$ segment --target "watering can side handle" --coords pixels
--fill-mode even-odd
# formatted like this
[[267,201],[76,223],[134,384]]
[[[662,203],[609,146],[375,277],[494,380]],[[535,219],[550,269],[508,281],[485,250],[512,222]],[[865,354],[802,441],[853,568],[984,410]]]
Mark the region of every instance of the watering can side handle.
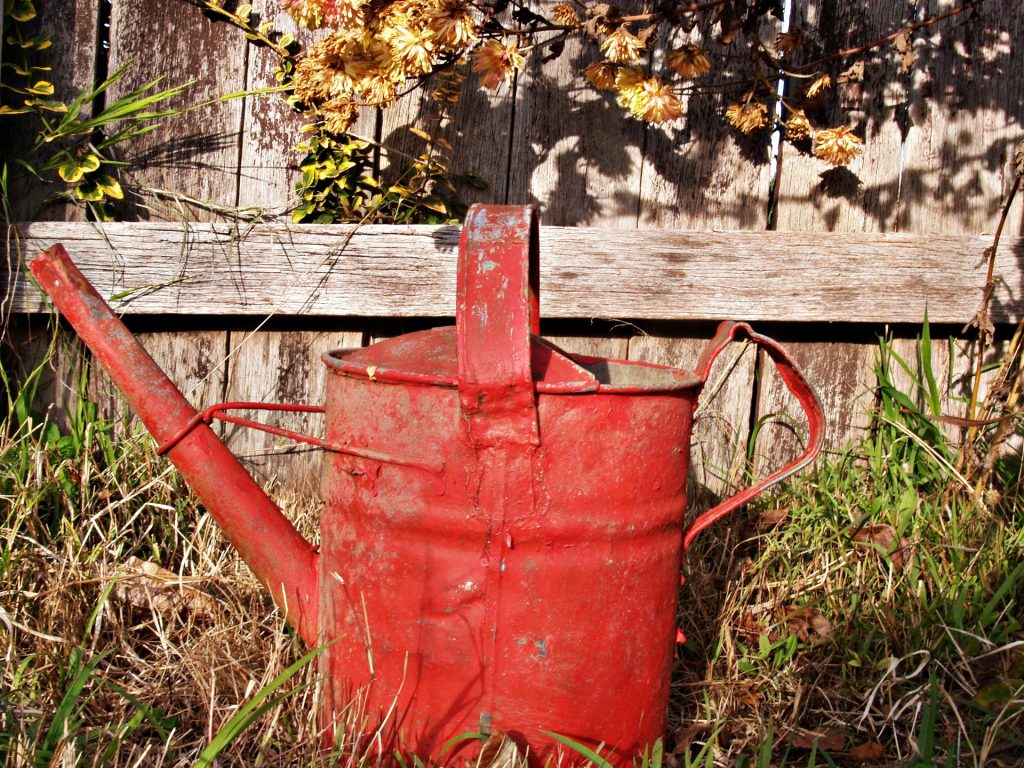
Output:
[[703,351],[698,361],[696,371],[702,380],[706,382],[713,362],[728,343],[739,338],[747,338],[759,345],[771,358],[788,389],[797,399],[803,408],[808,421],[809,434],[805,450],[794,460],[753,486],[742,491],[720,503],[695,519],[684,532],[683,549],[684,554],[697,534],[713,523],[754,498],[761,493],[809,464],[820,452],[824,438],[824,416],[819,399],[811,385],[785,350],[773,339],[757,333],[746,323],[727,321],[720,325],[716,334]]

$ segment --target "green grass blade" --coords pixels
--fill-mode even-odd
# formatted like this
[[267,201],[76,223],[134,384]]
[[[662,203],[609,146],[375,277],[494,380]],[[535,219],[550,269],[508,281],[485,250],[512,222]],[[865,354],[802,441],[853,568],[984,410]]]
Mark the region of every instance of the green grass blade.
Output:
[[545,731],[541,731],[546,735],[567,746],[581,755],[598,768],[615,768],[612,764],[592,749],[568,737],[553,732]]

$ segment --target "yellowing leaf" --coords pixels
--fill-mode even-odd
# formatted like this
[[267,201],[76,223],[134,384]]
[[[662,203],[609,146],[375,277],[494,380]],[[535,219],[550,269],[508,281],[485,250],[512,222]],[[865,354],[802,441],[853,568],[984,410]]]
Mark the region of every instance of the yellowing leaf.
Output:
[[427,141],[432,142],[433,138],[430,134],[418,128],[410,127],[409,131],[415,135]]
[[97,180],[97,184],[104,194],[114,199],[121,200],[124,196],[121,186],[117,180],[110,176],[104,176]]
[[55,89],[52,83],[43,80],[35,82],[37,83],[26,90],[30,93],[38,95],[53,95]]
[[85,170],[80,164],[73,160],[67,160],[59,165],[57,169],[59,177],[66,182],[71,183],[78,182],[84,176]]

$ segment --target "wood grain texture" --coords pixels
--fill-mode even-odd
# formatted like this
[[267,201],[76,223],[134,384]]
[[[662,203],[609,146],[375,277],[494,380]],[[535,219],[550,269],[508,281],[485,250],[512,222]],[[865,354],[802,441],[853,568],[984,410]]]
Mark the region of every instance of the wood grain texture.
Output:
[[[314,331],[256,331],[251,332],[237,331],[232,333],[233,346],[228,364],[228,381],[223,400],[322,405],[325,401],[326,367],[320,358],[323,353],[331,349],[361,346],[363,332],[356,330]],[[226,442],[263,484],[273,482],[299,492],[317,493],[322,452],[314,447],[236,425],[225,425]],[[269,414],[252,411],[237,414],[313,436],[323,437],[323,416],[318,414],[280,413]]]
[[[920,31],[914,38],[918,59],[914,67],[910,100],[911,127],[907,136],[904,181],[900,204],[903,227],[914,231],[950,233],[994,231],[1013,177],[1013,151],[1024,138],[1024,82],[1020,42],[1024,37],[1024,5],[1018,0],[986,0],[971,13],[958,16],[950,22]],[[921,13],[927,16],[943,13],[959,5],[953,0],[927,0],[921,3]],[[1019,195],[1007,231],[1011,233],[1024,232],[1024,202]]]
[[[684,100],[685,116],[679,121],[660,126],[646,125],[640,192],[639,226],[643,228],[764,230],[767,224],[770,175],[770,134],[766,129],[745,137],[728,126],[724,118],[726,105],[737,95],[706,92],[691,95]],[[723,56],[713,56],[717,68],[713,79],[742,76],[729,61],[743,48],[744,42],[737,36],[730,49],[722,50]],[[670,43],[676,45],[687,41],[677,35]]]
[[512,127],[515,96],[515,85],[504,85],[494,92],[481,88],[478,75],[470,73],[462,84],[460,97],[456,104],[442,106],[430,97],[442,80],[436,75],[427,78],[423,85],[412,90],[381,113],[381,129],[378,137],[381,144],[381,162],[384,180],[393,182],[410,162],[427,150],[427,141],[408,130],[416,127],[434,138],[446,141],[453,147],[449,151],[436,146],[431,150],[447,164],[450,177],[478,174],[487,185],[483,191],[467,184],[457,184],[458,195],[467,203],[480,202],[502,203],[508,199],[509,135]]
[[[33,25],[36,34],[46,34],[52,42],[51,47],[32,56],[31,60],[37,65],[53,67],[44,77],[55,86],[53,98],[67,103],[93,87],[96,65],[100,0],[66,0],[60,3],[40,2],[34,3],[38,16]],[[34,115],[3,116],[4,139],[0,143],[0,158],[6,164],[8,175],[8,190],[12,216],[19,220],[80,220],[84,217],[81,209],[68,203],[47,199],[65,186],[60,182],[52,185],[41,183],[14,160],[23,160],[37,166],[47,158],[48,147],[33,156],[29,151],[34,142],[39,124]],[[83,118],[91,115],[91,105],[83,109]],[[17,55],[5,56],[5,60],[17,60]]]
[[[874,378],[872,364],[877,348],[873,343],[830,343],[826,341],[796,341],[784,338],[779,339],[816,390],[825,415],[826,433],[823,450],[834,453],[862,435],[868,424],[868,413],[874,405]],[[761,478],[797,456],[806,445],[807,423],[799,404],[783,385],[773,366],[762,353],[759,376],[761,382],[756,406],[757,420],[764,420],[756,441],[754,469],[756,475]]]
[[[289,210],[294,200],[300,155],[294,149],[301,139],[300,130],[304,123],[303,118],[285,103],[284,93],[247,96],[242,104],[237,206],[241,208],[259,208],[268,215],[282,215]],[[245,63],[245,87],[250,90],[278,86],[273,73],[281,60],[271,49],[247,45]],[[297,37],[298,26],[289,15],[281,10],[275,0],[257,0],[252,3],[254,15],[262,23],[271,22],[275,31]],[[244,42],[239,34],[239,43]]]
[[[167,105],[171,107],[183,108],[245,89],[246,40],[234,27],[208,22],[196,8],[185,2],[163,3],[158,10],[147,0],[120,0],[112,5],[111,26],[110,71],[127,64],[128,69],[115,94],[119,95],[161,76],[160,89],[195,81],[184,94]],[[202,107],[159,122],[159,127],[124,148],[132,182],[143,190],[143,199],[124,206],[122,218],[213,219],[213,211],[187,202],[186,198],[218,206],[234,207],[238,200],[238,172],[243,102],[238,99]],[[164,189],[169,195],[158,201],[145,190]]]
[[[582,71],[589,64],[601,58],[593,44],[582,45],[578,35],[569,36],[563,53],[555,60],[544,64],[537,54],[530,56],[527,68],[518,76],[515,120],[509,178],[509,201],[515,203],[537,203],[547,224],[563,226],[587,225],[614,228],[635,228],[637,219],[645,125],[629,116],[610,91],[597,91],[583,78]],[[533,10],[546,16],[558,0],[531,3]]]
[[[901,189],[901,155],[903,139],[900,121],[905,118],[907,95],[899,74],[899,54],[889,45],[863,56],[864,82],[839,85],[836,79],[854,60],[836,60],[822,65],[821,72],[830,75],[834,84],[818,107],[807,110],[812,122],[818,129],[850,124],[865,142],[863,153],[848,166],[834,168],[810,153],[810,141],[780,144],[781,164],[778,177],[775,225],[779,230],[858,232],[886,232],[900,229],[898,212]],[[824,51],[846,49],[899,29],[908,21],[903,15],[910,12],[904,0],[873,2],[842,0],[819,0],[794,4],[793,27],[806,30],[806,43],[798,54],[797,63],[818,58]],[[792,78],[786,82],[787,93],[806,88],[809,80]]]
[[[171,380],[197,410],[222,398],[226,381],[225,357],[227,346],[227,332],[222,330],[193,331],[184,333],[170,330],[165,331],[138,333],[136,337]],[[89,370],[88,396],[99,405],[101,415],[114,420],[118,427],[127,424],[130,433],[137,421],[128,409],[119,392],[101,368],[94,363]]]
[[[736,319],[789,322],[921,322],[926,307],[933,323],[965,323],[976,311],[984,275],[980,259],[991,237],[852,233],[632,231],[545,227],[541,233],[542,311],[544,317],[651,319]],[[107,224],[101,231],[89,224],[39,223],[26,226],[28,254],[61,241],[101,293],[109,297],[130,289],[131,295],[115,304],[120,311],[145,314],[296,315],[411,317],[451,316],[454,298],[458,227],[365,227],[260,225],[241,233],[229,225]],[[1024,299],[1017,287],[1024,283],[1020,257],[1024,252],[1024,239],[1006,237],[1000,247],[996,266],[1004,282],[996,289],[994,319],[1002,324],[1024,318]],[[11,296],[12,311],[40,312],[46,305],[19,272]]]

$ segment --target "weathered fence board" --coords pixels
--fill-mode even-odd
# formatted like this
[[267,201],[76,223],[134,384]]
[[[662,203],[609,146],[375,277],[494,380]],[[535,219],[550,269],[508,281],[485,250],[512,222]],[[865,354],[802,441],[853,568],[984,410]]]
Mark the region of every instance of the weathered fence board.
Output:
[[[934,323],[966,323],[977,310],[985,270],[980,258],[992,239],[986,236],[842,233],[632,231],[549,227],[541,232],[542,312],[548,318],[737,319],[788,322],[920,322],[926,310]],[[61,241],[105,296],[132,293],[116,302],[119,310],[138,314],[305,315],[411,317],[450,316],[453,303],[459,228],[446,226],[368,227],[259,225],[242,231],[231,225],[107,224],[100,229],[88,224],[43,222],[24,226],[27,254]],[[1004,323],[1024,318],[1023,238],[1004,238],[999,251],[994,321]],[[46,306],[29,282],[19,278],[9,305],[16,312],[42,311]]]

